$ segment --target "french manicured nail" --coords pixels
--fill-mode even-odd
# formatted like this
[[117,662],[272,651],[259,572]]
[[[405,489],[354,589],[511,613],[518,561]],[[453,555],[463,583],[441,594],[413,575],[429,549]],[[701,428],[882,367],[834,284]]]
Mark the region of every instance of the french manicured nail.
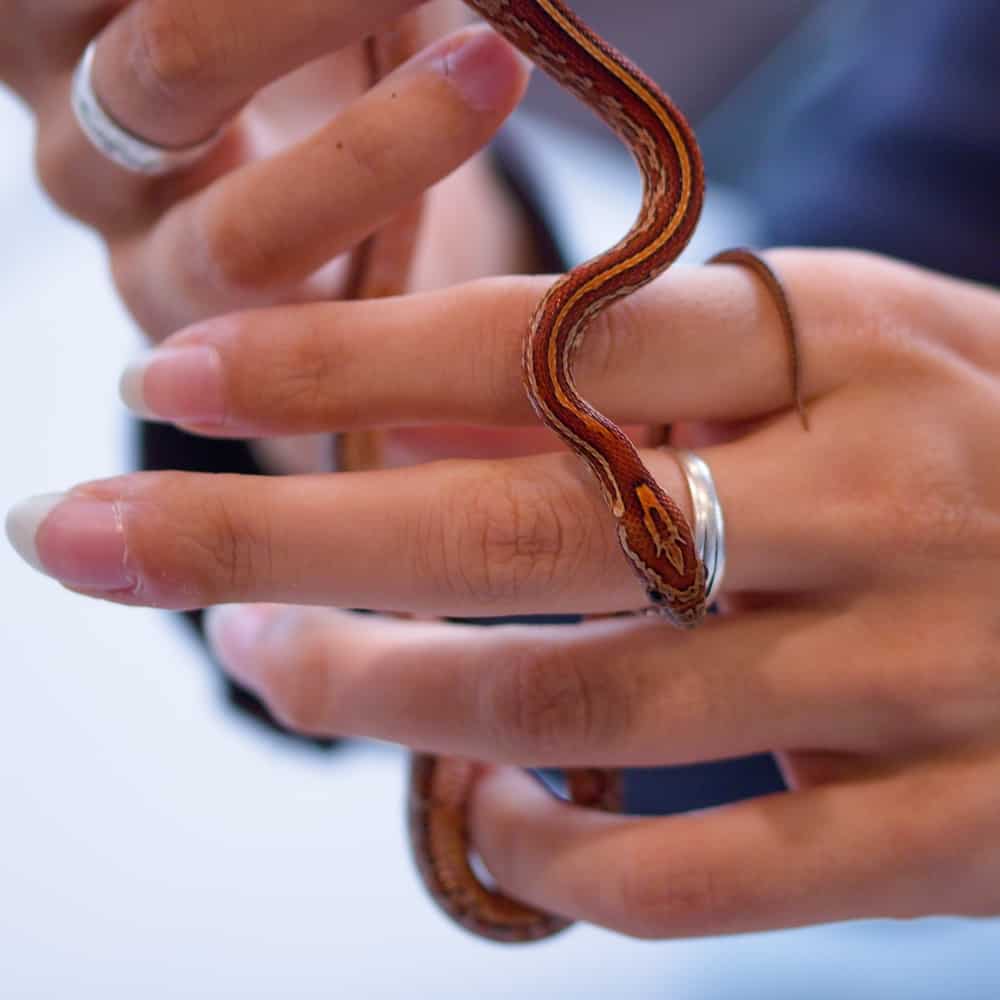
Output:
[[36,569],[68,585],[79,589],[110,592],[134,587],[136,579],[127,566],[127,549],[119,505],[113,502],[66,494],[51,494],[27,499],[14,506],[7,515],[6,532],[13,547],[23,559]]
[[512,87],[518,74],[518,66],[530,67],[531,63],[489,29],[479,29],[472,32],[463,43],[449,50],[443,57],[442,68],[445,75],[474,109],[481,111],[495,110],[510,101]]
[[214,346],[201,344],[181,347],[157,349],[131,363],[122,374],[119,389],[122,400],[136,414],[147,419],[193,424],[220,424],[224,418],[224,389],[221,357]]

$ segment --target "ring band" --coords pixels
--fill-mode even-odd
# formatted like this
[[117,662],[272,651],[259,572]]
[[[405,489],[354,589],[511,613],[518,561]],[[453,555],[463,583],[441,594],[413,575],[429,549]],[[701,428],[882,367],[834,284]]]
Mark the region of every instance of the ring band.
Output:
[[190,167],[204,157],[220,138],[221,131],[196,145],[175,149],[161,147],[136,136],[116,122],[100,103],[93,88],[93,68],[96,39],[88,45],[75,70],[71,90],[71,104],[80,127],[94,147],[109,159],[129,171],[148,176],[161,176]]
[[706,462],[694,452],[687,450],[676,450],[674,455],[684,474],[692,503],[694,518],[694,538],[697,555],[705,566],[706,580],[706,602],[708,606],[714,604],[720,591],[725,572],[726,558],[724,517],[712,474]]

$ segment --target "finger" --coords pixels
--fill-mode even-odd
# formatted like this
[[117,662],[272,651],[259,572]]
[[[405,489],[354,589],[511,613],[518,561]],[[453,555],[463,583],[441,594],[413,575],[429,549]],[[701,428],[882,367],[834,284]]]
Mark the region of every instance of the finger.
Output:
[[0,78],[24,96],[30,103],[34,103],[50,84],[52,77],[64,74],[73,66],[87,40],[99,32],[129,0],[51,0],[44,4],[23,3],[18,0],[3,0],[0,4],[0,16],[5,26],[0,38]]
[[351,0],[331,0],[318,4],[309,0],[295,0],[277,5],[269,0],[246,0],[238,5],[219,0],[194,4],[163,0],[135,0],[101,37],[95,57],[95,90],[101,102],[121,125],[150,142],[170,147],[184,147],[210,136],[262,87],[310,61],[365,38],[415,5],[415,0],[379,0],[359,5]]
[[[210,434],[276,434],[441,422],[515,424],[535,421],[521,381],[522,344],[532,312],[551,279],[519,278],[482,281],[439,293],[371,303],[322,305],[246,313],[203,324],[168,341],[169,354],[151,356],[148,378],[133,385],[145,414],[192,425]],[[778,313],[761,285],[745,268],[713,265],[703,269],[673,271],[595,320],[576,356],[573,369],[583,395],[621,423],[667,423],[683,420],[746,420],[791,405],[786,341]],[[870,379],[889,336],[898,341],[899,316],[877,303],[879,294],[899,300],[898,283],[913,284],[913,270],[859,254],[785,250],[771,257],[788,288],[801,338],[805,399],[814,401],[862,373]],[[196,384],[221,418],[204,422],[205,404],[193,393],[189,360],[172,349],[193,343],[213,346],[213,383],[201,371]],[[840,294],[846,283],[854,289],[851,297]],[[928,299],[924,286],[914,302]]]
[[875,647],[863,651],[838,617],[804,610],[710,622],[694,633],[682,633],[648,620],[590,622],[574,626],[463,626],[455,624],[401,621],[323,609],[252,605],[217,608],[208,617],[208,630],[216,653],[230,675],[259,695],[289,728],[319,736],[340,735],[387,740],[431,753],[534,767],[644,767],[728,758],[781,748],[822,747],[829,753],[878,753],[908,737],[911,717],[876,698],[857,672],[827,670],[828,661],[878,656]]
[[[258,88],[319,55],[325,55],[370,33],[369,21],[412,6],[412,0],[387,0],[362,8],[343,2],[318,5],[299,2],[278,8],[267,3],[195,5],[163,0],[136,0],[114,19],[97,42],[92,79],[97,98],[119,124],[150,143],[181,149],[221,130]],[[102,25],[92,22],[90,32],[72,37],[70,57],[36,100],[41,124],[37,155],[39,172],[45,189],[62,208],[109,236],[123,237],[149,227],[169,205],[202,188],[252,156],[256,140],[242,127],[227,128],[218,143],[195,166],[155,179],[130,172],[109,160],[87,140],[70,111],[71,75],[81,52]],[[342,100],[346,88],[351,96],[369,85],[359,60],[339,58],[334,86]],[[439,23],[427,17],[427,26],[439,34]],[[283,120],[294,121],[290,111]]]
[[[48,572],[67,583],[127,602],[177,608],[246,601],[322,604],[456,616],[625,611],[647,606],[646,594],[618,542],[614,523],[590,474],[573,454],[562,453],[503,461],[441,462],[421,467],[341,476],[258,478],[180,474],[142,474],[86,485],[49,510],[29,502],[22,520],[23,549],[34,544]],[[891,574],[863,536],[851,541],[862,513],[834,493],[837,466],[820,476],[826,458],[792,442],[808,436],[786,429],[787,449],[775,447],[772,433],[703,453],[715,473],[727,525],[727,571],[730,590],[793,590],[870,582],[876,569]],[[664,450],[644,452],[647,467],[690,518],[689,496],[675,460]]]
[[381,226],[431,186],[455,170],[485,144],[523,95],[529,71],[514,49],[488,29],[468,29],[440,41],[380,83],[317,133],[281,154],[242,168],[174,207],[125,265],[130,286],[149,286],[144,293],[131,296],[146,303],[147,325],[155,329],[251,301],[270,300],[275,294],[306,277]]
[[507,770],[492,771],[477,787],[471,814],[474,844],[501,888],[514,897],[569,918],[581,919],[641,938],[671,938],[749,932],[850,919],[915,917],[935,913],[969,913],[972,896],[968,868],[990,876],[988,859],[980,849],[964,872],[949,824],[954,815],[964,844],[996,824],[986,816],[967,761],[917,767],[898,777],[890,772],[855,783],[829,786],[667,819],[625,819],[573,808],[551,798],[526,776]]

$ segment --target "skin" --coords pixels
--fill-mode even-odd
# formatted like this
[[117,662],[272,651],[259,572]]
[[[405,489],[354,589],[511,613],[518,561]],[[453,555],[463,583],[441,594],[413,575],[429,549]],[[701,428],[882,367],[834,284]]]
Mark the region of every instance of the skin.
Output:
[[[795,792],[673,819],[634,819],[597,815],[549,800],[524,776],[498,765],[477,788],[472,817],[476,845],[503,890],[549,911],[643,937],[727,933],[851,918],[1000,913],[1000,678],[993,582],[1000,549],[1000,476],[992,459],[1000,403],[1000,295],[860,253],[785,251],[770,257],[788,284],[801,329],[810,431],[805,434],[790,399],[778,315],[747,272],[727,266],[670,274],[599,323],[580,350],[580,385],[613,419],[680,423],[682,437],[718,440],[700,450],[714,470],[729,530],[728,614],[686,634],[645,618],[594,622],[571,628],[472,627],[356,616],[319,607],[228,607],[211,618],[214,646],[232,675],[258,692],[288,725],[308,733],[367,736],[502,765],[647,767],[777,749]],[[569,453],[439,463],[409,470],[265,480],[168,474],[130,475],[79,487],[42,522],[35,541],[44,567],[73,588],[124,604],[183,607],[242,602],[372,606],[436,616],[623,610],[641,605],[641,588],[621,555],[596,489]],[[162,348],[211,344],[218,353],[226,419],[262,434],[347,427],[363,403],[366,419],[518,425],[530,419],[515,363],[525,319],[546,282],[528,278],[483,282],[405,300],[293,307],[235,315],[179,334]],[[190,390],[170,384],[174,357],[160,353],[144,375],[147,403],[165,411]],[[685,497],[669,454],[652,450],[643,456],[675,497]],[[81,527],[81,509],[114,510],[115,537]],[[129,584],[88,586],[80,576],[109,569],[108,554]]]
[[[493,34],[454,35],[469,18],[464,5],[446,0],[377,0],[360,6],[347,0],[324,3],[181,3],[176,0],[101,0],[39,5],[9,1],[0,4],[8,31],[0,42],[0,79],[26,100],[38,118],[38,178],[58,206],[98,231],[107,244],[115,287],[140,328],[155,343],[185,324],[237,308],[340,297],[349,272],[349,252],[416,196],[430,190],[410,287],[427,290],[486,275],[522,272],[534,268],[534,247],[519,211],[480,151],[522,96],[530,70],[526,62]],[[69,110],[69,77],[85,45],[99,33],[94,88],[104,105],[125,128],[167,146],[182,147],[226,128],[226,140],[192,170],[160,180],[137,177],[106,161],[82,135]],[[428,42],[444,35],[444,47],[420,55],[370,94],[360,96],[368,77],[361,41],[370,32],[407,13],[415,15]],[[255,442],[260,464],[280,472],[327,470],[331,452],[329,439],[302,438]],[[419,456],[388,436],[387,457],[401,463]],[[467,204],[483,222],[472,240],[464,223]],[[457,58],[463,40],[474,44]]]
[[[98,230],[108,245],[116,285],[143,330],[155,341],[198,319],[249,306],[337,298],[346,275],[347,252],[415,197],[448,176],[430,197],[429,220],[412,287],[432,288],[487,275],[521,270],[531,262],[531,252],[508,197],[478,153],[522,96],[529,70],[521,56],[491,33],[462,27],[462,5],[395,0],[270,3],[179,3],[174,0],[87,0],[40,5],[8,1],[0,5],[7,29],[0,44],[0,79],[26,100],[38,118],[38,174],[48,193],[65,211]],[[76,125],[69,107],[69,76],[85,45],[99,33],[94,86],[103,104],[122,125],[155,142],[181,147],[226,128],[225,139],[201,164],[179,175],[151,180],[120,169],[91,147]],[[367,33],[416,8],[426,40],[446,36],[372,92],[359,97],[365,74],[360,42]],[[476,204],[491,238],[470,244],[454,206]]]
[[[574,628],[472,627],[347,615],[324,606],[369,606],[433,616],[624,611],[644,603],[596,490],[573,456],[545,445],[524,456],[533,419],[520,384],[518,358],[526,320],[549,281],[508,277],[381,303],[316,303],[316,266],[341,251],[308,216],[328,211],[350,236],[366,227],[342,222],[361,189],[328,184],[328,164],[313,145],[237,170],[225,149],[195,177],[138,183],[90,154],[65,118],[65,70],[111,8],[65,3],[66,38],[1,57],[5,74],[40,112],[42,174],[56,198],[106,233],[123,290],[154,335],[194,322],[160,347],[131,381],[145,409],[203,434],[272,437],[401,424],[396,443],[419,458],[462,455],[407,471],[268,479],[147,473],[80,485],[46,515],[33,538],[35,558],[63,584],[95,598],[167,608],[226,605],[210,618],[211,639],[229,672],[259,693],[288,724],[307,733],[369,736],[490,762],[472,803],[475,845],[503,890],[543,909],[644,938],[725,933],[862,917],[1000,914],[1000,690],[994,584],[1000,547],[1000,479],[994,458],[1000,412],[1000,295],[865,254],[782,251],[769,257],[787,284],[801,333],[808,435],[789,399],[786,349],[773,304],[742,268],[672,272],[597,322],[575,365],[582,393],[621,424],[672,424],[711,464],[728,521],[727,614],[687,634],[646,618],[591,622]],[[688,816],[645,820],[593,814],[552,801],[510,765],[645,767],[761,751],[778,750],[793,792]],[[268,24],[268,52],[247,49],[242,97],[299,59],[322,28],[329,48],[356,40],[367,5],[343,4],[322,23]],[[196,81],[150,103],[113,108],[136,129],[158,120],[177,142],[203,137],[241,101],[237,91],[206,115]],[[445,153],[459,162],[477,146],[483,113],[465,115],[440,77],[405,93],[430,123],[443,115],[469,142]],[[256,238],[199,242],[228,281],[185,272],[184,232],[232,232],[237,222]],[[643,452],[652,472],[690,515],[678,469],[665,451]],[[296,210],[311,251],[271,236],[270,221]],[[384,203],[413,196],[407,177],[440,153],[441,142],[419,149]],[[286,174],[310,181],[308,205],[288,205],[280,180]],[[498,123],[524,81],[514,58],[494,115]],[[127,40],[127,21],[166,4],[132,3],[112,22]],[[109,43],[107,94],[122,92]],[[269,15],[263,2],[245,5],[248,26]],[[15,4],[27,38],[37,13]],[[392,114],[391,104],[367,104],[366,118]],[[323,127],[320,152],[337,143]]]

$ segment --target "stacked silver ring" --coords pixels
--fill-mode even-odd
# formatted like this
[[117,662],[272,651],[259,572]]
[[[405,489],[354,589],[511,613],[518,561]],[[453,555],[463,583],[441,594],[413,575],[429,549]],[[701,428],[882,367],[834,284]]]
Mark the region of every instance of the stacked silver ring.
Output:
[[188,168],[203,158],[219,140],[221,132],[198,144],[179,149],[164,148],[140,138],[123,127],[104,109],[94,91],[92,75],[96,40],[89,44],[75,70],[71,90],[71,104],[81,129],[96,149],[109,159],[129,171],[149,176],[160,176]]
[[676,450],[674,454],[685,476],[692,503],[694,518],[694,538],[697,555],[705,566],[707,602],[709,606],[714,603],[721,589],[725,571],[726,558],[724,517],[712,474],[708,464],[694,452],[686,450]]

